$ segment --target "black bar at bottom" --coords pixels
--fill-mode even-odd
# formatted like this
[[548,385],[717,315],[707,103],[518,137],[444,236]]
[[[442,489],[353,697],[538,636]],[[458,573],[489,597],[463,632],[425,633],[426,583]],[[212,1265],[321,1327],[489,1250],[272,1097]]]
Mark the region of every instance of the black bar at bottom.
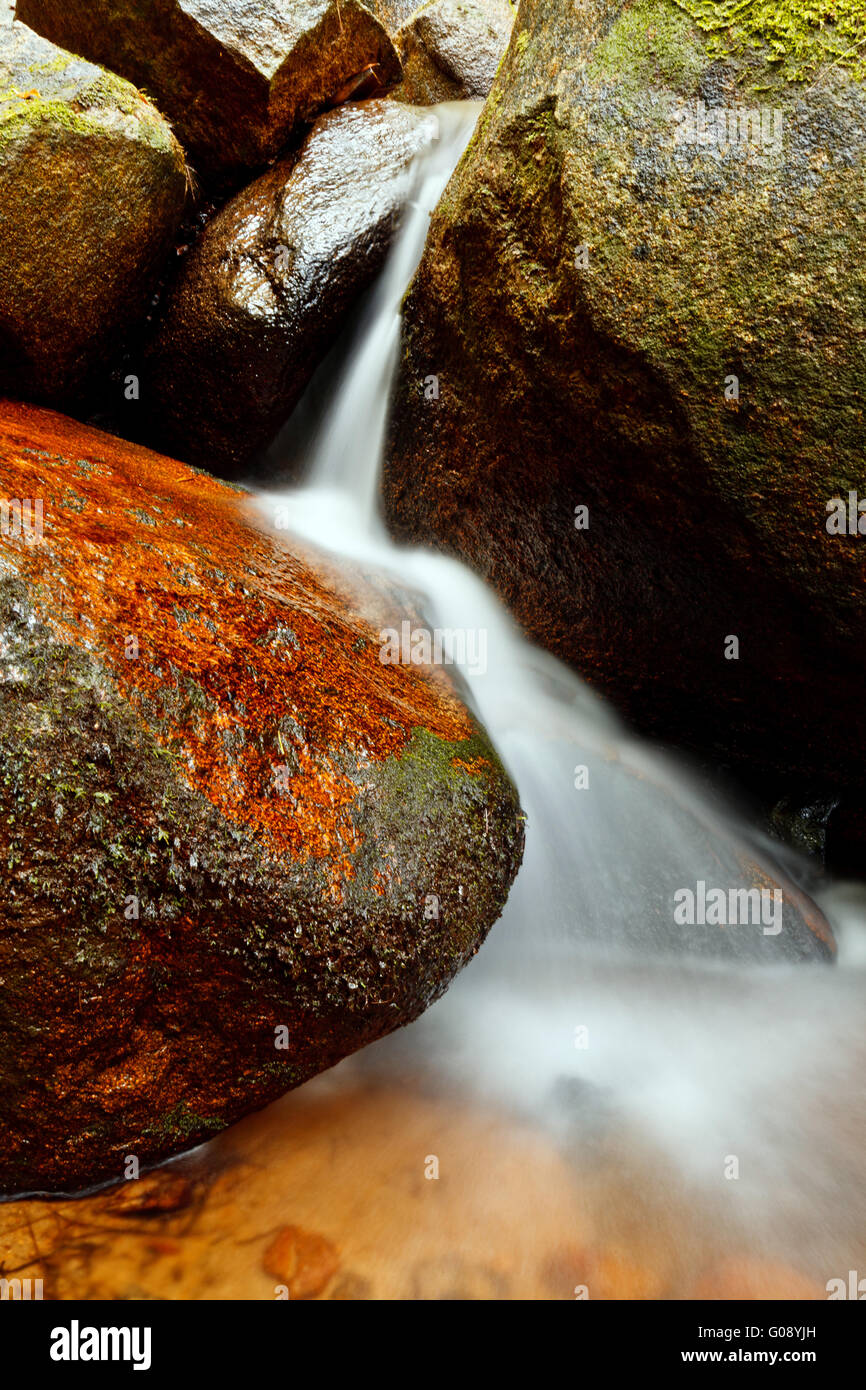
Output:
[[413,1380],[444,1373],[443,1358],[454,1359],[455,1370],[468,1350],[485,1362],[487,1379],[500,1355],[510,1357],[522,1347],[540,1365],[558,1353],[576,1370],[595,1365],[610,1373],[714,1366],[730,1370],[802,1367],[827,1375],[859,1361],[864,1329],[864,1315],[840,1302],[649,1303],[615,1302],[453,1304],[403,1303],[398,1308],[378,1303],[328,1304],[330,1315],[311,1304],[248,1302],[101,1302],[79,1303],[7,1301],[0,1306],[0,1334],[4,1364],[16,1366],[16,1383],[21,1383],[21,1370],[67,1381],[70,1376],[91,1379],[107,1368],[113,1375],[157,1376],[211,1373],[220,1377],[244,1376],[237,1390],[247,1390],[247,1382],[283,1372],[292,1379],[309,1357],[333,1378],[345,1356],[347,1372],[394,1376],[401,1362]]

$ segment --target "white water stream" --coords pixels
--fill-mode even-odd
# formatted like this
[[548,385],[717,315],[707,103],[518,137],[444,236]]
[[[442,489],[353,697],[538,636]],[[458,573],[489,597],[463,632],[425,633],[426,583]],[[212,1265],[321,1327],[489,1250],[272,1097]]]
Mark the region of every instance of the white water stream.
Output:
[[[629,1147],[641,1183],[687,1192],[720,1222],[733,1222],[822,1281],[846,1273],[866,1237],[866,1191],[861,1174],[866,1126],[864,1015],[866,985],[863,895],[852,889],[826,891],[823,902],[841,943],[838,964],[802,963],[790,918],[776,936],[751,923],[725,930],[674,924],[673,893],[702,881],[730,888],[752,883],[742,859],[760,859],[778,876],[781,850],[762,844],[678,765],[634,740],[574,673],[524,641],[495,596],[463,565],[427,549],[399,549],[389,541],[377,511],[378,479],[399,336],[400,303],[424,245],[430,214],[472,132],[479,108],[469,104],[439,108],[440,140],[419,161],[413,206],[358,332],[311,450],[304,487],[261,494],[265,525],[287,514],[291,530],[330,552],[389,572],[421,594],[429,626],[486,634],[486,670],[463,669],[470,697],[515,781],[527,819],[526,858],[503,915],[477,958],[421,1021],[342,1065],[380,1075],[414,1070],[430,1083],[493,1101],[552,1130],[560,1142],[582,1153],[616,1141]],[[574,785],[578,767],[588,768],[588,787]],[[739,1178],[726,1177],[732,1155],[738,1160]],[[801,871],[786,858],[782,875]],[[731,944],[720,958],[720,937]]]

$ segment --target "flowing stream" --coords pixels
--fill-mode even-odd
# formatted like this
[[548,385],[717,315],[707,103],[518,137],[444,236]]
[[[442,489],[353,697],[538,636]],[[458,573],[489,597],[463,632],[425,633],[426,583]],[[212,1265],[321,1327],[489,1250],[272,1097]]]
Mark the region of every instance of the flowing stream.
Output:
[[430,627],[485,634],[487,661],[465,661],[463,673],[472,701],[516,782],[527,818],[526,857],[502,919],[473,963],[420,1023],[371,1050],[363,1065],[409,1067],[549,1126],[563,1143],[597,1147],[618,1134],[643,1151],[658,1186],[685,1184],[825,1282],[861,1248],[866,1226],[866,1194],[859,1174],[864,1135],[863,932],[856,891],[823,894],[841,946],[837,966],[795,963],[787,926],[776,936],[753,924],[726,931],[726,956],[718,957],[719,929],[672,925],[671,901],[676,890],[702,881],[747,887],[743,863],[766,863],[776,878],[803,877],[804,865],[780,866],[780,850],[761,843],[681,768],[636,742],[574,673],[523,640],[494,595],[463,565],[429,550],[396,548],[388,539],[377,510],[379,472],[398,345],[400,302],[423,249],[430,214],[473,131],[478,108],[467,104],[439,108],[440,140],[418,163],[417,189],[402,232],[334,388],[332,405],[310,447],[305,486],[261,497],[266,523],[280,507],[292,530],[330,551],[389,571],[421,594]]

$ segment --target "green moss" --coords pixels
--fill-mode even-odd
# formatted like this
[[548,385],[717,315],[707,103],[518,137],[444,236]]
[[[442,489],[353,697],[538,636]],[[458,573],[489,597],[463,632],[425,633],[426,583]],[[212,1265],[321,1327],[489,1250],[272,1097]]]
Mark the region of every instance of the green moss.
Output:
[[589,75],[595,79],[616,78],[617,82],[643,89],[653,82],[663,84],[674,90],[692,90],[709,63],[705,45],[689,17],[672,6],[668,0],[639,0],[623,12],[606,37],[599,45],[589,66]]
[[751,48],[762,50],[768,61],[779,66],[786,79],[792,81],[806,80],[827,64],[849,67],[860,78],[866,76],[866,7],[861,0],[673,0],[709,37],[708,50],[711,57],[722,57]]
[[[261,1068],[263,1074],[277,1079],[287,1090],[299,1085],[306,1079],[304,1071],[300,1068],[287,1061],[275,1061],[266,1062]],[[241,1086],[248,1084],[249,1079],[246,1073],[237,1078],[236,1085]]]
[[147,108],[136,88],[131,84],[104,70],[82,96],[81,101],[89,107],[109,107],[131,116],[140,116]]
[[0,103],[7,103],[0,107],[0,145],[21,136],[40,124],[50,124],[87,136],[102,133],[103,128],[98,122],[65,101],[41,99],[15,100],[0,94]]
[[52,74],[65,71],[74,59],[70,54],[60,51],[55,59],[45,62],[32,63],[28,67],[28,71],[35,76],[42,74]]
[[[0,90],[0,145],[17,139],[38,125],[48,124],[85,136],[105,135],[107,117],[125,116],[136,122],[136,137],[154,148],[169,150],[174,145],[170,127],[132,84],[102,69],[96,79],[73,98],[57,96],[56,89],[33,97],[14,85]],[[64,57],[41,67],[43,71],[56,72],[67,66],[70,60]]]
[[186,1101],[179,1101],[171,1110],[167,1112],[151,1125],[144,1128],[142,1133],[163,1143],[180,1144],[224,1128],[221,1120],[204,1117],[195,1113]]
[[467,772],[459,764],[470,764],[479,757],[499,767],[488,739],[480,733],[469,739],[457,742],[447,742],[424,728],[417,728],[400,756],[389,759],[377,769],[376,778],[379,785],[388,784],[388,799],[402,817],[421,815],[430,804],[430,782],[442,782],[457,785],[467,780]]

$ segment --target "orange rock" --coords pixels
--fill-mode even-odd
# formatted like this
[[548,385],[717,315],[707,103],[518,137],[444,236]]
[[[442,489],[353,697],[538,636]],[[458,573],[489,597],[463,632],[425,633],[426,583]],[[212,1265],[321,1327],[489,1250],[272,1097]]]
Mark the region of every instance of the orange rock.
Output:
[[[349,810],[359,788],[334,762],[318,754],[314,744],[348,746],[377,759],[403,751],[410,723],[450,741],[469,739],[473,731],[468,714],[453,692],[431,684],[416,666],[383,667],[371,633],[338,608],[315,574],[255,524],[251,497],[185,465],[48,412],[5,402],[0,411],[0,471],[3,498],[42,498],[44,517],[41,543],[14,545],[14,569],[45,594],[46,613],[58,638],[93,645],[130,702],[158,720],[161,743],[179,739],[192,781],[236,826],[262,834],[272,852],[340,860],[360,842]],[[209,716],[166,718],[184,685],[196,707]],[[289,773],[284,796],[273,796],[273,767],[282,751]],[[288,712],[309,738],[296,744],[279,727]],[[135,637],[138,656],[129,658],[125,636]]]
[[[0,1097],[0,1194],[74,1189],[123,1176],[126,1155],[146,1164],[187,1149],[422,1012],[475,952],[501,910],[520,860],[523,831],[516,794],[490,744],[443,670],[380,662],[382,620],[403,612],[383,577],[369,579],[288,547],[261,523],[249,495],[178,463],[47,411],[0,401],[0,818],[5,884],[0,930],[0,1013],[17,1041],[14,1075]],[[439,902],[435,920],[423,917],[429,894]]]
[[333,1243],[319,1234],[291,1226],[282,1229],[263,1255],[263,1267],[280,1284],[287,1286],[291,1300],[312,1299],[323,1293],[329,1282],[339,1268],[339,1254]]

